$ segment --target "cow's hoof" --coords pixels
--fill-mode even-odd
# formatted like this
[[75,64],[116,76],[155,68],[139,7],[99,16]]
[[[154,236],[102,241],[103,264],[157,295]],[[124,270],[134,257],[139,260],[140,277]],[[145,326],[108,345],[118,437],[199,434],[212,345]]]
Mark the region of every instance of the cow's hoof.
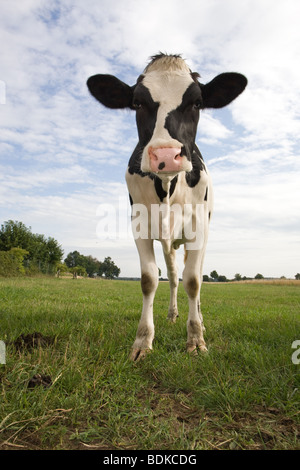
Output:
[[168,312],[168,314],[167,319],[172,323],[176,323],[176,320],[179,316],[177,309],[170,309]]
[[208,350],[205,344],[198,345],[192,344],[194,345],[190,345],[188,344],[186,349],[188,353],[192,356],[196,356],[198,355],[198,351],[203,354],[204,352],[204,354],[208,352]]
[[151,349],[142,349],[137,348],[133,349],[130,355],[130,359],[135,362],[137,362],[145,358],[146,355],[150,352],[151,352]]
[[168,314],[167,319],[170,323],[174,323],[175,325],[178,315],[173,316],[169,315]]

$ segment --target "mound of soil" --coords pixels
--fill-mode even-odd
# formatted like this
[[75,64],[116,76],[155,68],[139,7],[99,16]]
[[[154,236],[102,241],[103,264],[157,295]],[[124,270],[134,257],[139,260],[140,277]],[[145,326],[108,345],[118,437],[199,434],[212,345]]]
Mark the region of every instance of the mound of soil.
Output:
[[28,335],[22,334],[12,343],[17,350],[30,350],[34,348],[41,347],[46,347],[54,343],[54,337],[49,336],[45,336],[41,333],[37,332],[33,332],[35,333],[27,334]]
[[45,388],[49,388],[52,383],[52,380],[50,376],[46,375],[39,374],[35,374],[29,381],[28,384],[28,388],[33,388],[37,386],[41,385]]

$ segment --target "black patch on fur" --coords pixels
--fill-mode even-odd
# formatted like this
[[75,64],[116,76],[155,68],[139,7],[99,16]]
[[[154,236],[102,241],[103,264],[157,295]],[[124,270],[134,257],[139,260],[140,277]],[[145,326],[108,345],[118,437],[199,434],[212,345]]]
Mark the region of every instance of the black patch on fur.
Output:
[[207,201],[208,193],[208,187],[206,187],[206,192],[204,197],[204,201]]
[[244,75],[237,73],[223,73],[214,78],[212,81],[204,85],[199,83],[202,92],[203,100],[203,108],[221,108],[227,105],[235,99],[239,94],[243,92],[247,84],[247,79]]
[[176,176],[171,182],[169,193],[170,198],[171,197],[175,190],[176,184],[177,184],[178,176]]
[[[199,110],[203,105],[202,99],[201,90],[198,84],[192,83],[187,89],[183,96],[181,104],[167,115],[164,128],[165,127],[172,138],[177,140],[183,144],[186,157],[191,161],[199,118]],[[181,153],[183,156],[183,149]]]
[[[155,176],[154,179],[154,184],[156,192],[161,202],[163,202],[163,199],[167,196],[167,192],[163,189],[162,185],[162,181],[159,177]],[[177,184],[178,176],[176,176],[176,177],[172,179],[170,186],[169,195],[169,197],[171,197],[175,190],[176,184]]]
[[[167,196],[167,192],[163,189],[162,185],[162,181],[159,177],[155,176],[154,179],[154,184],[156,192],[161,202],[163,202],[163,199]],[[176,184],[177,184],[178,176],[176,176],[176,177],[172,179],[170,186],[169,195],[169,197],[171,197],[175,190]]]
[[162,202],[165,197],[167,196],[167,192],[163,189],[162,184],[162,182],[160,178],[156,177],[154,179],[154,184],[156,192],[161,202]]
[[140,146],[144,147],[148,144],[152,137],[157,119],[157,112],[159,107],[159,103],[155,102],[152,98],[148,88],[144,86],[141,80],[136,86],[134,90],[132,102],[132,106],[136,109],[136,120]]
[[141,176],[145,176],[149,174],[141,171],[141,162],[143,150],[139,143],[138,143],[130,158],[128,165],[128,170],[130,174],[138,174]]
[[91,77],[87,80],[87,85],[91,94],[99,101],[105,106],[112,109],[131,108],[132,103],[133,91],[135,86],[131,87],[114,76],[110,75],[97,74]]
[[193,168],[191,172],[187,172],[185,176],[186,177],[186,181],[189,187],[193,187],[197,185],[199,183],[201,175],[201,171],[205,170],[205,167],[202,156],[197,146],[195,144],[194,146],[194,150],[192,154],[192,158],[191,159]]

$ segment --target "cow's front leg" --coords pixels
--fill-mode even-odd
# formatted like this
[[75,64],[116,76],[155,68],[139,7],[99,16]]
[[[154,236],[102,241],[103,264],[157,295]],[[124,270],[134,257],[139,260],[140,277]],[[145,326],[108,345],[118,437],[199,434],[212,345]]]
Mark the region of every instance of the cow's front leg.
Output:
[[185,266],[183,273],[183,284],[188,296],[189,304],[189,312],[187,324],[187,351],[191,353],[197,353],[197,348],[201,351],[206,352],[207,350],[203,334],[204,329],[203,320],[200,308],[200,291],[202,279],[202,264],[203,250],[187,250],[186,254],[187,254]]
[[132,348],[131,359],[136,361],[144,357],[147,352],[152,349],[152,344],[154,337],[153,305],[155,294],[158,284],[158,269],[155,260],[153,245],[153,240],[148,240],[138,239],[136,242],[140,258],[141,270],[141,287],[143,294],[143,304],[141,317],[138,327],[135,341]]

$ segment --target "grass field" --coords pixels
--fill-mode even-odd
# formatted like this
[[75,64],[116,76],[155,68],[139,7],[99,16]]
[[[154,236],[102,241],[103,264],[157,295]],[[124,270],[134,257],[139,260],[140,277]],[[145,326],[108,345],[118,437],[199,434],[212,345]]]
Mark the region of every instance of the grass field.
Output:
[[[300,338],[300,283],[204,284],[202,288],[202,310],[206,327],[205,337],[209,348],[209,354],[192,358],[185,352],[187,309],[187,300],[182,284],[179,290],[179,318],[175,325],[166,321],[169,294],[168,283],[160,283],[154,308],[156,333],[153,352],[137,364],[130,362],[128,357],[135,335],[141,309],[141,296],[139,282],[78,279],[0,279],[0,339],[6,343],[6,364],[0,364],[0,449],[120,449],[124,450],[271,449],[299,449],[299,412],[300,366],[292,362],[292,343]],[[29,348],[17,338],[40,332],[44,338],[37,347]]]

